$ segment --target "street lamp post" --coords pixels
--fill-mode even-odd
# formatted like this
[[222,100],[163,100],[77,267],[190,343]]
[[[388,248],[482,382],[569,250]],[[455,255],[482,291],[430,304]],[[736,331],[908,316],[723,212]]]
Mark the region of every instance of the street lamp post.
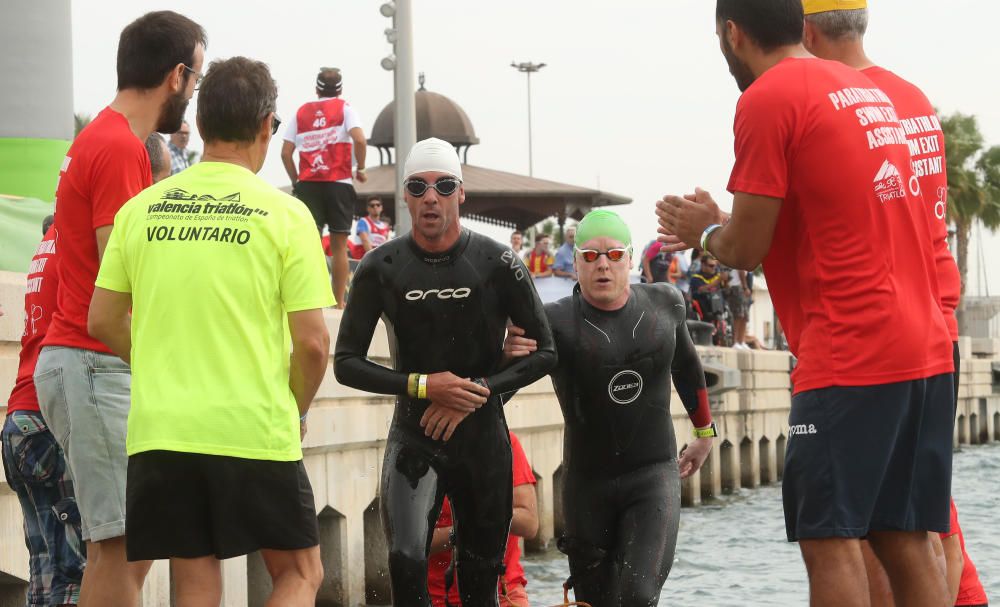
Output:
[[532,138],[531,105],[531,74],[537,72],[547,64],[527,62],[516,63],[512,61],[511,66],[527,76],[527,97],[528,119],[528,141],[529,163],[529,176],[533,176]]
[[393,27],[385,32],[388,41],[393,44],[394,53],[380,61],[383,68],[394,72],[394,96],[395,100],[394,123],[394,139],[396,176],[395,185],[395,230],[397,235],[402,235],[411,230],[411,220],[402,190],[403,164],[410,150],[416,142],[412,15],[412,0],[391,0],[380,7],[381,15],[393,18]]

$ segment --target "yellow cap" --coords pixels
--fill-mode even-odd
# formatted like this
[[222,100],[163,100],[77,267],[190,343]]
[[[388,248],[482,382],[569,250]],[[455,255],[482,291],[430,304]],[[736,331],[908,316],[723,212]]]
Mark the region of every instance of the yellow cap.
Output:
[[867,0],[803,0],[804,15],[809,15],[817,13],[844,10],[851,10],[867,8]]

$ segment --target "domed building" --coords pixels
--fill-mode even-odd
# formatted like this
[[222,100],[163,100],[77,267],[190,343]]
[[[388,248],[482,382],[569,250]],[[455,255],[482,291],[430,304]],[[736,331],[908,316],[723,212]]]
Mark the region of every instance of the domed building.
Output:
[[[425,89],[422,73],[419,87],[415,94],[415,105],[417,140],[436,137],[452,144],[461,158],[466,199],[461,209],[462,215],[489,223],[523,230],[549,217],[556,218],[561,228],[566,218],[580,219],[594,207],[629,204],[629,198],[592,189],[467,164],[470,147],[480,143],[471,120],[462,108],[448,97]],[[359,198],[356,215],[364,215],[366,199],[378,195],[386,201],[385,210],[395,224],[395,205],[387,203],[394,199],[395,161],[399,157],[394,148],[394,102],[390,102],[378,115],[368,141],[368,182],[355,184]],[[377,148],[380,166],[373,166],[374,152]]]

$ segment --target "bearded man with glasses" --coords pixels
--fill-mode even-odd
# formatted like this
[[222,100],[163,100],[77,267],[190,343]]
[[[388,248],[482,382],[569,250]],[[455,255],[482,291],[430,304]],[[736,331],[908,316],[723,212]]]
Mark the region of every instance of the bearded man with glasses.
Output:
[[[669,283],[629,284],[632,255],[631,231],[616,213],[600,210],[587,214],[577,227],[574,261],[579,280],[572,295],[545,306],[559,353],[558,364],[550,375],[565,418],[563,504],[573,504],[564,513],[565,535],[558,540],[559,549],[568,555],[575,600],[597,605],[656,605],[673,562],[680,514],[680,481],[700,469],[712,447],[717,432],[709,409],[704,372],[686,326],[686,307],[682,293]],[[671,377],[694,426],[694,438],[678,457],[669,405]],[[508,361],[531,354],[538,345],[513,326],[504,348]]]
[[[396,396],[396,409],[386,444],[380,492],[383,524],[389,544],[390,581],[394,606],[431,606],[427,583],[429,547],[445,494],[450,499],[455,519],[458,588],[464,607],[496,606],[498,584],[512,516],[512,466],[510,442],[500,396],[538,380],[555,364],[554,344],[545,314],[526,266],[513,251],[489,238],[461,228],[458,209],[465,199],[461,165],[454,147],[439,139],[426,139],[413,146],[404,166],[405,197],[413,223],[413,232],[383,244],[363,257],[354,276],[335,351],[336,380],[359,390]],[[502,370],[502,348],[507,320],[512,318],[537,344],[536,350]],[[390,369],[366,358],[380,316],[387,325],[394,365]]]

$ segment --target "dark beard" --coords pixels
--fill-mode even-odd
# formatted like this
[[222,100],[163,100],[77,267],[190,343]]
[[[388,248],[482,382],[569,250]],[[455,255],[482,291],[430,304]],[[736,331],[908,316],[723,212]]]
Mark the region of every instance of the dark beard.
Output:
[[747,64],[741,61],[735,54],[728,41],[724,35],[722,37],[722,50],[730,71],[735,80],[740,91],[744,92],[752,85],[756,78]]
[[165,134],[172,134],[177,132],[181,127],[189,101],[182,90],[168,98],[161,107],[159,119],[156,129],[157,132]]

